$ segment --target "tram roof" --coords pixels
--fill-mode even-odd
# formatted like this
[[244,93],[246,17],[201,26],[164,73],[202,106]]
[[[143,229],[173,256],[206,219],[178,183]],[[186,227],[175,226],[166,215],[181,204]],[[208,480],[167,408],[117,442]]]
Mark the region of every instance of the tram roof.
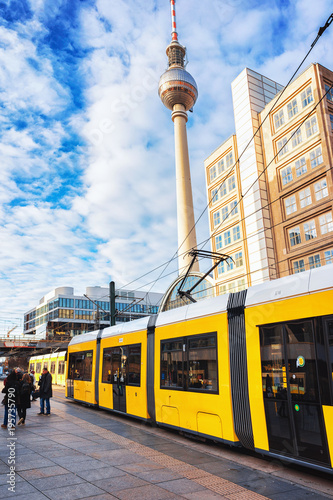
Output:
[[333,265],[327,265],[322,267],[299,273],[263,283],[249,288],[247,292],[245,307],[249,307],[260,304],[294,297],[322,291],[333,288]]
[[[282,278],[262,283],[249,288],[246,295],[245,308],[274,301],[278,301],[302,295],[323,291],[329,289],[333,289],[333,265],[327,265],[322,267]],[[187,321],[201,317],[222,313],[227,311],[227,305],[230,294],[224,294],[219,296],[194,303],[178,308],[162,312],[158,314],[156,322],[156,327],[177,323],[183,321]],[[135,332],[146,330],[149,322],[149,316],[136,320],[119,324],[106,328],[102,332],[101,337],[104,338]],[[77,336],[72,339],[69,345],[77,344],[93,340],[96,340],[99,330]]]

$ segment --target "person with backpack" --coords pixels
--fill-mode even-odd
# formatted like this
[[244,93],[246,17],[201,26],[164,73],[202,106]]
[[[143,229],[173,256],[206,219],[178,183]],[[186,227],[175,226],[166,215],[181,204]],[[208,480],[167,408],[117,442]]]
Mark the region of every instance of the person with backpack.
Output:
[[4,401],[5,408],[3,425],[1,423],[1,428],[7,429],[7,425],[11,430],[15,429],[16,421],[16,410],[20,404],[20,388],[15,371],[12,371],[8,376],[4,387],[2,391],[5,394]]
[[25,424],[26,414],[26,410],[31,407],[30,400],[31,390],[32,392],[31,380],[30,375],[27,373],[23,375],[22,382],[20,389],[20,405],[18,409],[19,416],[20,418],[18,422],[18,425],[23,425]]

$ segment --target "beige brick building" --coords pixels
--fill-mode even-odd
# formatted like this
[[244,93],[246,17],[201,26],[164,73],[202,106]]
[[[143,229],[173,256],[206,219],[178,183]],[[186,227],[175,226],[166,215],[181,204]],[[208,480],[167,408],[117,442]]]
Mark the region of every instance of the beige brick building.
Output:
[[[333,262],[333,230],[332,211],[333,189],[332,167],[333,155],[333,89],[322,99],[333,82],[333,72],[317,64],[312,64],[281,94],[282,86],[247,68],[232,82],[232,89],[236,134],[225,141],[205,162],[207,189],[209,204],[209,224],[213,251],[230,255],[233,259],[223,263],[215,271],[217,293],[240,290],[257,283],[328,264]],[[261,129],[251,141],[259,125]],[[277,100],[276,106],[270,111]]]

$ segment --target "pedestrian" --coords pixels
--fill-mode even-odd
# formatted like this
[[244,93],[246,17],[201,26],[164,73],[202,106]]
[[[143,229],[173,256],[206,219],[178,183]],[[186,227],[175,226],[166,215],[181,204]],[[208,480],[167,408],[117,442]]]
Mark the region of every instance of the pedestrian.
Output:
[[1,424],[1,428],[5,428],[10,427],[11,430],[15,429],[16,421],[16,410],[20,403],[19,385],[15,371],[12,371],[8,376],[4,387],[2,391],[5,395],[4,402],[5,407],[4,418],[3,424]]
[[23,425],[25,424],[26,416],[26,412],[27,408],[31,408],[30,400],[30,396],[32,391],[31,380],[30,375],[27,373],[23,375],[22,384],[20,390],[20,405],[18,409],[18,413],[20,418],[18,422],[18,425]]
[[35,375],[35,371],[31,369],[30,368],[30,372],[29,374],[31,378],[31,382],[32,386],[35,386],[36,382]]
[[43,368],[42,375],[39,380],[38,384],[40,387],[40,411],[37,415],[41,415],[45,414],[44,412],[44,402],[46,406],[46,415],[50,415],[50,399],[52,396],[52,376],[49,372],[47,368]]

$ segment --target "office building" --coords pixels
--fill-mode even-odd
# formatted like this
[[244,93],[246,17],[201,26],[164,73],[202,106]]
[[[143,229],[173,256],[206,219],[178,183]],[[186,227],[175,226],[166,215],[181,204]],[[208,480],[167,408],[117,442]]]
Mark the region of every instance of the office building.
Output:
[[[86,295],[74,295],[74,287],[59,287],[47,294],[40,300],[39,305],[28,311],[24,316],[24,329],[23,333],[37,339],[54,338],[68,338],[97,329],[106,327],[110,325],[110,314],[109,287],[86,287]],[[129,321],[157,313],[162,294],[158,293],[147,293],[140,291],[116,290],[116,300],[115,305],[117,313],[116,318],[116,323]]]
[[333,259],[333,242],[332,201],[333,197],[332,176],[333,94],[332,88],[324,98],[333,81],[333,73],[319,64],[312,64],[285,89],[275,82],[247,68],[232,82],[232,92],[236,133],[213,152],[205,162],[211,240],[213,251],[230,255],[231,259],[221,264],[215,271],[214,277],[218,293],[237,291],[261,282],[331,263]]

